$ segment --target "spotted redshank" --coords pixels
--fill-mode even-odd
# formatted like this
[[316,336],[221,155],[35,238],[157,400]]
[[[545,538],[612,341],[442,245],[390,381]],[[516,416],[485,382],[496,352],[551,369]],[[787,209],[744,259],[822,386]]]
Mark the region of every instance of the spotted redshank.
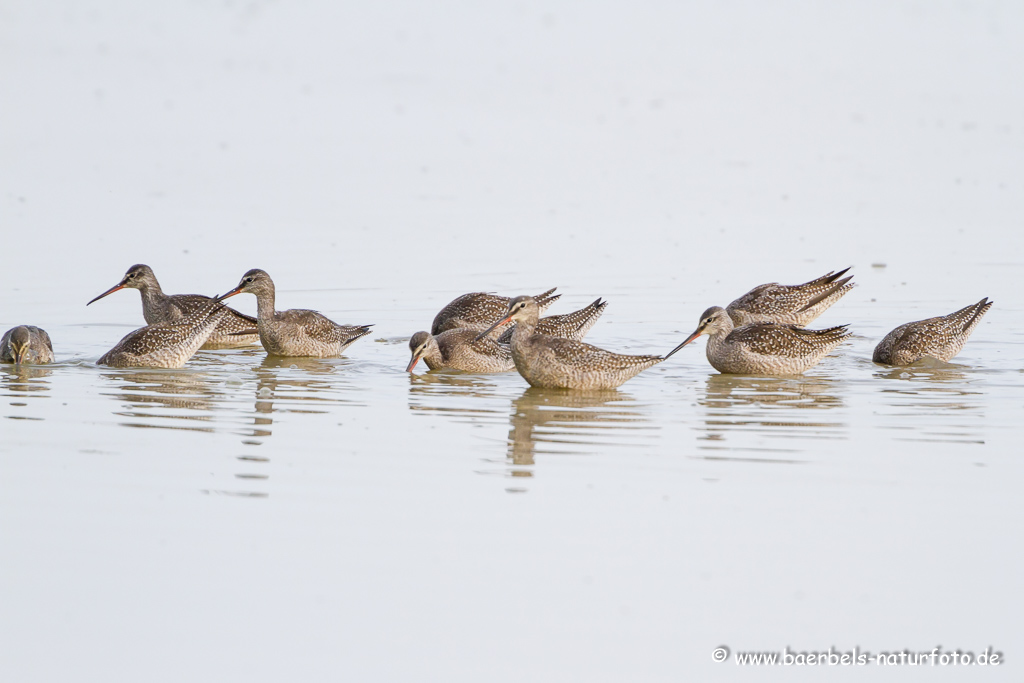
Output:
[[[536,330],[538,333],[581,341],[603,314],[609,303],[599,298],[587,306],[574,312],[543,317],[538,322]],[[505,331],[498,337],[498,341],[503,344],[510,344],[514,325],[507,325]],[[507,311],[507,305],[502,314],[503,316]]]
[[44,364],[53,362],[54,358],[51,341],[47,332],[37,326],[23,325],[12,328],[5,333],[0,341],[0,362],[20,364]]
[[789,286],[772,283],[760,285],[729,304],[726,309],[737,327],[756,322],[772,322],[803,327],[815,319],[856,285],[850,282],[852,276],[842,277],[850,268],[846,268],[836,273],[830,272],[816,279],[802,284]]
[[[194,294],[169,295],[164,294],[151,268],[144,264],[136,264],[129,269],[118,284],[90,301],[88,305],[121,289],[130,288],[139,289],[141,296],[144,317],[148,325],[179,320],[192,312],[202,308],[210,301],[210,297]],[[256,319],[229,308],[228,314],[224,316],[202,348],[208,349],[235,348],[249,346],[259,343]]]
[[271,278],[264,270],[252,269],[244,274],[237,287],[215,299],[219,301],[240,293],[251,293],[257,297],[257,327],[262,345],[270,355],[297,357],[337,357],[351,344],[371,332],[371,325],[346,326],[335,323],[317,311],[298,309],[275,311],[275,287]]
[[619,386],[642,371],[668,359],[675,351],[664,356],[616,354],[580,341],[537,333],[540,309],[535,299],[529,296],[520,296],[511,300],[503,318],[494,323],[491,328],[478,334],[477,339],[483,339],[493,330],[509,322],[515,322],[511,343],[512,356],[516,368],[531,386],[543,388],[595,390],[611,389]]
[[[436,335],[450,329],[485,329],[507,312],[510,298],[488,293],[476,292],[462,295],[443,307],[435,317],[431,327],[431,334]],[[562,295],[554,295],[555,287],[535,297],[542,312]]]
[[[445,367],[478,373],[492,373],[509,371],[514,368],[510,346],[514,325],[508,327],[496,344],[492,334],[481,340],[476,339],[480,329],[449,329],[437,335],[431,335],[426,332],[417,332],[410,341],[411,359],[406,371],[411,371],[419,359],[423,358],[431,370]],[[565,338],[581,340],[607,307],[607,302],[597,299],[586,307],[572,313],[547,317],[540,320],[537,327],[537,332]]]
[[815,365],[850,334],[844,325],[821,330],[809,330],[793,325],[770,322],[759,322],[736,327],[726,309],[716,306],[708,309],[703,313],[696,329],[673,353],[704,334],[709,336],[706,351],[707,358],[713,367],[723,373],[754,375],[793,375],[802,373]]
[[477,330],[464,329],[451,329],[434,336],[424,330],[414,334],[410,340],[409,345],[412,355],[406,371],[412,371],[418,362],[422,358],[431,370],[449,368],[476,373],[494,373],[510,371],[514,368],[511,352],[507,345],[500,344],[490,337],[476,339],[479,333]]
[[971,334],[993,303],[986,298],[978,302],[945,316],[940,316],[901,325],[887,334],[874,350],[873,359],[875,363],[898,366],[909,365],[927,356],[947,362],[960,352]]
[[202,347],[219,323],[228,313],[228,308],[208,298],[205,305],[197,308],[178,320],[152,324],[129,333],[109,351],[98,360],[96,364],[114,367],[143,367],[180,368]]

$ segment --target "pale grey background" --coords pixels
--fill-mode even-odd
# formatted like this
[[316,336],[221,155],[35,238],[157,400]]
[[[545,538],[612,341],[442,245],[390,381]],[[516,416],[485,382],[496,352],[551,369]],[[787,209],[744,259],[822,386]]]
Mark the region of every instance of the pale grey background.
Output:
[[[85,2],[0,3],[0,327],[33,322],[52,332],[59,363],[45,372],[0,374],[0,670],[7,681],[353,680],[544,681],[819,680],[1018,680],[1021,652],[1020,461],[1024,164],[1024,6],[1016,2],[372,3],[292,2]],[[562,313],[603,295],[613,302],[589,339],[612,349],[659,353],[676,345],[705,309],[770,280],[796,283],[851,264],[860,286],[820,321],[851,324],[858,337],[799,381],[723,381],[703,360],[702,342],[623,387],[617,400],[601,402],[527,394],[519,376],[407,378],[405,339],[455,295],[480,288],[516,294],[560,286]],[[280,307],[316,307],[341,322],[378,325],[339,362],[266,364],[261,353],[205,353],[175,374],[98,370],[92,362],[142,319],[133,291],[84,307],[136,261],[151,264],[168,292],[225,292],[248,267],[264,267],[277,279]],[[1000,669],[746,669],[711,662],[711,649],[723,643],[736,650],[1001,648],[1010,662]],[[896,324],[957,309],[988,295],[998,302],[952,369],[888,374],[868,362],[873,343]]]

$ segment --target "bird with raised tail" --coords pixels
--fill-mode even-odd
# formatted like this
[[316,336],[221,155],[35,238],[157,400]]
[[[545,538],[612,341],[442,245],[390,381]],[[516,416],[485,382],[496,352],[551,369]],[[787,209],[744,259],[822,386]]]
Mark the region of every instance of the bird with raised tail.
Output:
[[903,324],[888,333],[876,347],[873,354],[873,362],[887,365],[902,366],[909,365],[925,357],[931,357],[947,363],[961,351],[971,334],[993,303],[986,298],[980,301],[948,315]]
[[317,311],[302,309],[275,311],[275,286],[270,276],[264,270],[252,269],[245,273],[236,287],[215,299],[220,301],[240,293],[250,293],[257,297],[257,328],[261,343],[269,355],[292,357],[338,357],[350,344],[371,332],[372,325],[339,325]]
[[[598,298],[586,307],[566,314],[558,314],[544,317],[539,319],[536,330],[538,333],[581,341],[592,328],[608,306],[608,302]],[[510,344],[514,326],[509,324],[497,340],[500,344]]]
[[139,367],[180,368],[203,346],[223,318],[230,313],[226,307],[210,298],[205,305],[174,321],[157,323],[135,330],[126,336],[98,360],[96,364],[114,367]]
[[[482,339],[476,339],[481,329],[449,329],[435,335],[424,331],[415,333],[409,343],[412,356],[406,371],[411,371],[421,357],[430,369],[450,368],[477,373],[493,373],[511,371],[514,367],[510,346],[514,326],[509,326],[496,342],[491,334]],[[592,327],[607,307],[607,302],[599,298],[584,308],[567,314],[551,316],[540,319],[536,329],[540,333],[570,339],[581,340]],[[502,313],[508,312],[506,306]]]
[[54,361],[54,357],[51,340],[46,331],[38,327],[29,325],[21,325],[8,330],[0,339],[0,362],[18,364],[46,364]]
[[[492,323],[506,313],[511,298],[495,294],[480,292],[473,292],[458,297],[443,307],[435,317],[432,324],[430,333],[436,336],[447,330],[458,329],[475,329],[479,331],[490,327]],[[562,296],[554,293],[557,288],[553,288],[535,297],[542,312]],[[496,338],[506,331],[506,325],[496,328],[497,333]]]
[[827,309],[856,286],[851,282],[852,276],[842,277],[850,268],[835,272],[830,272],[814,280],[798,285],[781,285],[777,283],[769,283],[758,286],[729,304],[726,308],[736,327],[757,322],[771,322],[804,327],[818,317]]
[[[144,264],[136,264],[129,269],[118,284],[88,302],[89,305],[121,289],[132,288],[140,291],[145,322],[149,325],[180,320],[189,314],[204,307],[212,298],[203,295],[193,294],[165,295],[151,268]],[[202,347],[208,349],[237,348],[259,344],[259,337],[256,327],[258,320],[227,307],[227,312]]]
[[737,327],[726,309],[714,306],[704,312],[696,329],[673,353],[704,334],[709,337],[706,349],[707,358],[713,367],[723,373],[754,375],[799,375],[812,367],[850,335],[845,325],[819,330],[809,330],[793,325],[770,322],[758,322]]
[[543,334],[537,331],[541,308],[532,296],[520,296],[511,300],[504,316],[487,329],[477,335],[477,339],[483,339],[494,330],[510,322],[515,322],[511,340],[511,353],[516,369],[531,386],[553,389],[603,390],[616,388],[642,371],[662,362],[672,355],[675,351],[663,356],[617,354],[580,341]]

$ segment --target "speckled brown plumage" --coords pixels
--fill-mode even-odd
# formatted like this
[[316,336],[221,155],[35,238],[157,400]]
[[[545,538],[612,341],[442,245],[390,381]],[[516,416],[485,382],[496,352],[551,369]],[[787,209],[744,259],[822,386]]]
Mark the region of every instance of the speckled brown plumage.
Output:
[[[515,367],[531,386],[543,388],[597,390],[615,388],[636,375],[668,358],[674,351],[665,356],[616,354],[583,342],[537,333],[540,309],[533,297],[521,296],[511,300],[505,316],[491,327],[495,328],[509,321],[515,322],[511,346]],[[491,330],[486,330],[478,334],[478,338],[484,338]]]
[[510,371],[515,368],[510,349],[507,345],[498,343],[490,336],[477,339],[480,331],[467,329],[450,329],[438,335],[432,335],[425,331],[418,332],[411,337],[409,345],[412,355],[406,371],[412,371],[419,359],[423,359],[431,370],[449,368],[476,373],[494,373]]
[[[507,312],[510,298],[488,293],[477,292],[462,295],[443,307],[435,317],[431,327],[431,334],[436,335],[450,329],[486,329]],[[553,288],[535,297],[542,312],[561,296],[553,294],[557,288]],[[495,338],[503,332],[506,326],[497,327]]]
[[[582,309],[566,314],[547,316],[539,320],[536,331],[538,333],[569,339],[582,340],[607,308],[608,302],[599,298]],[[510,325],[498,338],[498,342],[504,344],[510,344],[514,326]],[[502,314],[507,313],[507,305]]]
[[[438,335],[431,335],[427,332],[417,332],[410,340],[411,359],[406,371],[411,371],[419,359],[423,358],[431,370],[447,367],[469,372],[484,373],[506,372],[514,368],[510,345],[515,325],[510,323],[506,330],[497,341],[492,334],[477,340],[480,329],[449,329]],[[536,332],[580,340],[589,331],[608,305],[599,298],[586,307],[572,313],[544,318],[539,321]]]
[[130,333],[98,360],[96,364],[114,367],[144,367],[181,368],[207,340],[224,316],[228,315],[228,308],[210,299],[206,305],[173,322],[161,322],[138,329]]
[[789,286],[771,283],[758,286],[729,304],[726,309],[736,326],[759,322],[772,322],[803,327],[815,319],[854,287],[851,276],[840,279],[850,268],[834,273],[830,272],[814,280],[798,285]]
[[675,351],[702,335],[709,335],[706,351],[707,358],[713,367],[723,373],[757,375],[790,375],[799,374],[814,366],[827,354],[850,335],[845,325],[821,330],[808,330],[796,326],[771,322],[760,322],[736,327],[726,310],[718,306],[710,308],[703,313],[697,328]]
[[873,361],[877,363],[899,366],[909,365],[926,356],[947,362],[960,352],[971,334],[993,303],[986,298],[976,303],[966,307],[951,314],[903,324],[888,333],[874,350]]
[[[119,284],[91,300],[87,305],[123,288],[132,288],[140,290],[144,317],[148,325],[180,320],[192,313],[203,308],[212,298],[207,296],[194,294],[168,295],[164,294],[151,268],[144,264],[137,264],[129,268]],[[202,348],[208,349],[233,348],[251,346],[259,343],[256,319],[227,307],[228,312],[221,320]]]
[[317,311],[302,309],[275,311],[275,289],[273,281],[267,273],[259,269],[252,269],[245,274],[236,288],[217,298],[219,301],[242,292],[254,294],[257,298],[257,327],[261,342],[268,354],[280,356],[303,357],[338,357],[350,344],[371,332],[371,325],[339,325]]
[[6,331],[0,341],[0,362],[20,364],[44,364],[54,362],[54,357],[51,340],[46,331],[38,327],[29,325],[21,325]]

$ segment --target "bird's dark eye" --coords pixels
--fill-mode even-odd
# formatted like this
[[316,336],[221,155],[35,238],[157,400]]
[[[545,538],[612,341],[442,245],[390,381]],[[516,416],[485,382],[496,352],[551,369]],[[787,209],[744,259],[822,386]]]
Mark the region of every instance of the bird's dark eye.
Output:
[[709,324],[713,322],[713,318],[711,317],[708,318],[704,320],[705,324]]
[[253,278],[251,277],[247,277],[245,281],[248,283],[249,283],[253,282]]
[[136,274],[134,273],[129,273],[128,275],[129,279],[132,279],[136,277]]

